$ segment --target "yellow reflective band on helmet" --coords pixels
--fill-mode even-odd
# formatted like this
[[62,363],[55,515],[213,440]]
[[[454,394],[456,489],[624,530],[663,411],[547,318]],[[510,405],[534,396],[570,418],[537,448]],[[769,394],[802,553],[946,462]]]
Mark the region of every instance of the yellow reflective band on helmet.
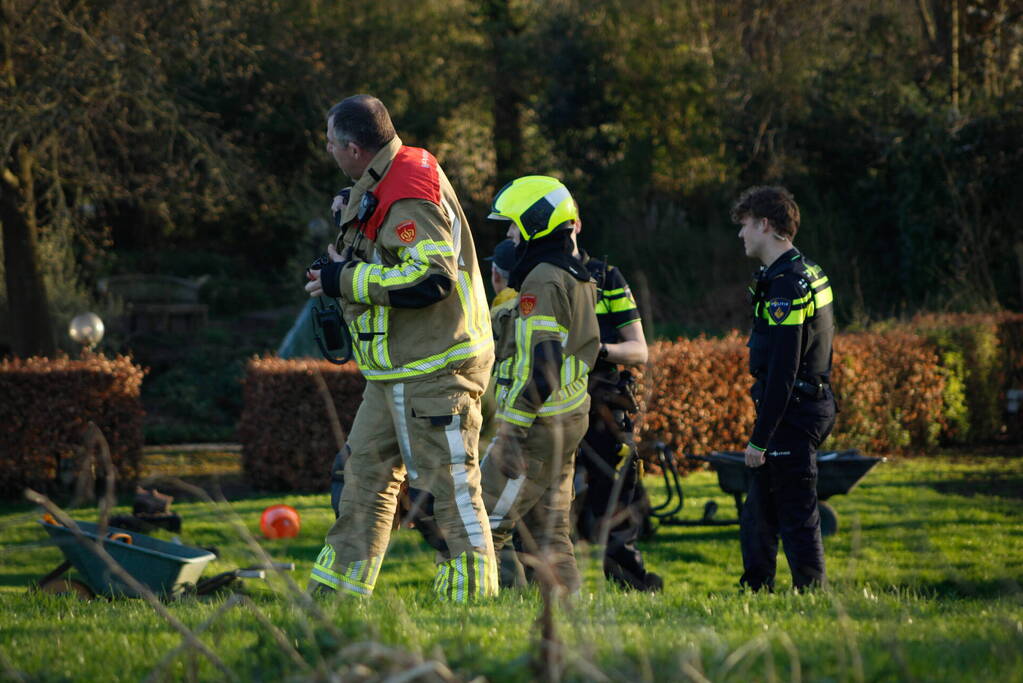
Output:
[[462,603],[472,602],[484,597],[496,596],[499,590],[497,565],[495,561],[480,553],[465,551],[455,558],[439,564],[434,583],[434,591],[442,601]]
[[510,220],[515,223],[525,241],[542,238],[550,234],[566,222],[578,219],[578,209],[567,188],[557,179],[547,176],[525,176],[512,181],[499,191],[496,195],[488,218]]

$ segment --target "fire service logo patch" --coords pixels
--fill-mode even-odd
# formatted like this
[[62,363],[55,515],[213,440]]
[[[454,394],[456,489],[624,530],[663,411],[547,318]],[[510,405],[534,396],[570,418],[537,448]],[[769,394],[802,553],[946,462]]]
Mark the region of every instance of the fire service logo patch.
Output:
[[407,243],[413,242],[416,236],[416,226],[414,221],[408,220],[397,225],[395,230],[398,237],[402,242]]
[[536,296],[529,294],[520,295],[519,307],[520,305],[520,311],[523,316],[527,316],[531,314],[535,307],[536,303]]

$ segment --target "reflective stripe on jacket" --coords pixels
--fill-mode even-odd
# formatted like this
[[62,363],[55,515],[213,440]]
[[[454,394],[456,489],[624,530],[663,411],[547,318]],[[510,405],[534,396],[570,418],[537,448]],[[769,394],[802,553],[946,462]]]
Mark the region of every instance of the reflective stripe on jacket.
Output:
[[[406,380],[455,371],[471,372],[489,368],[493,361],[493,340],[488,309],[471,231],[450,183],[432,155],[425,150],[403,146],[397,136],[376,154],[367,170],[352,189],[337,245],[340,254],[351,251],[355,259],[340,272],[340,287],[345,320],[351,329],[356,362],[367,380]],[[364,226],[358,220],[359,207],[366,192],[372,192],[381,202]]]
[[[511,308],[503,315],[494,315],[499,354],[495,372],[497,379],[496,395],[499,417],[513,424],[528,428],[538,416],[545,417],[570,412],[586,402],[588,374],[595,361],[599,345],[599,335],[595,313],[595,285],[591,282],[581,282],[562,269],[543,262],[532,270],[523,283],[516,308]],[[555,340],[562,349],[562,359],[557,388],[538,406],[527,388],[533,377],[534,350],[538,343]]]

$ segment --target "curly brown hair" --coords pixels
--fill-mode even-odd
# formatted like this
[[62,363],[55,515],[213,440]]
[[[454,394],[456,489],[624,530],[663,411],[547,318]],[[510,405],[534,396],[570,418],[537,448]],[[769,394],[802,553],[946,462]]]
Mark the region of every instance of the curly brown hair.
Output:
[[792,194],[786,188],[779,186],[753,186],[741,193],[731,210],[731,219],[736,223],[741,223],[744,217],[767,218],[775,232],[784,237],[791,239],[795,237],[800,225],[800,212]]

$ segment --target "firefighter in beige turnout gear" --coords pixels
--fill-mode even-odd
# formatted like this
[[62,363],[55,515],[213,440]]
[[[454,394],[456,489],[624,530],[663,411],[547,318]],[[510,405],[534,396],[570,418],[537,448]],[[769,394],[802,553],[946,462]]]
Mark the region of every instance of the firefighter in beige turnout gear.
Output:
[[334,204],[341,213],[341,234],[328,251],[332,262],[318,271],[311,271],[306,289],[314,296],[322,293],[338,298],[353,339],[355,360],[368,382],[344,451],[344,485],[336,510],[337,518],[314,565],[309,587],[366,595],[372,593],[389,540],[401,483],[407,476],[412,486],[429,491],[435,498],[435,515],[449,546],[449,555],[439,565],[433,588],[442,599],[463,602],[497,593],[497,570],[490,527],[482,500],[478,456],[481,399],[493,362],[493,340],[485,294],[471,232],[452,187],[432,155],[425,150],[403,146],[382,103],[370,96],[355,96],[338,103],[328,114],[328,149],[344,172],[355,181],[347,204]]
[[511,221],[508,235],[517,241],[516,261],[508,286],[519,291],[517,306],[497,308],[493,317],[497,347],[496,380],[499,430],[483,461],[483,490],[497,551],[509,542],[517,526],[523,533],[523,548],[551,568],[556,581],[569,594],[578,590],[581,583],[570,536],[570,512],[575,453],[588,425],[587,377],[598,353],[599,334],[595,313],[595,287],[585,267],[572,256],[572,229],[579,212],[566,187],[557,180],[543,176],[527,176],[511,182],[496,195],[490,217]]

